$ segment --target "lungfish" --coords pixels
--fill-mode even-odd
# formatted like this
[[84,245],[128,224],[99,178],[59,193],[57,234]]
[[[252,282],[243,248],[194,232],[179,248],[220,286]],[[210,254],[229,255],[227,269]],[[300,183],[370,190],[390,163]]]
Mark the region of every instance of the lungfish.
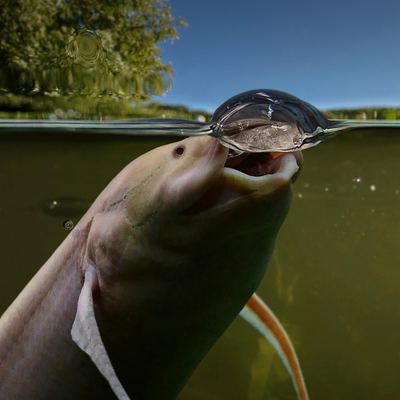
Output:
[[293,182],[302,163],[301,153],[269,154],[247,154],[230,158],[227,150],[217,139],[208,136],[191,138],[157,148],[139,157],[122,170],[103,191],[80,221],[0,319],[0,398],[6,400],[116,399],[174,400],[201,360],[239,313],[265,335],[278,352],[293,380],[299,399],[306,400],[308,396],[295,352],[283,328],[270,310],[254,292],[262,279],[272,252],[277,234],[290,206]]

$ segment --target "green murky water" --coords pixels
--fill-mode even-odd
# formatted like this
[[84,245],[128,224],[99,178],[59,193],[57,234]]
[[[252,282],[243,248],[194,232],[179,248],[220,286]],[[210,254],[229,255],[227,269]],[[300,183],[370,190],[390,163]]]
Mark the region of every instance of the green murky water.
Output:
[[[311,400],[400,399],[400,341],[398,337],[400,306],[400,131],[392,129],[385,131],[353,131],[304,152],[305,163],[301,176],[297,181],[291,210],[278,237],[275,253],[258,292],[275,312],[289,333],[298,353],[308,387]],[[2,223],[0,246],[2,265],[0,269],[0,313],[8,306],[28,281],[69,233],[62,225],[67,219],[76,224],[87,208],[109,181],[132,159],[156,146],[166,143],[170,139],[64,135],[60,136],[9,134],[0,134],[0,185],[1,189],[0,216]],[[251,327],[238,318],[205,358],[180,395],[178,400],[283,400],[296,399],[291,381],[275,352]]]

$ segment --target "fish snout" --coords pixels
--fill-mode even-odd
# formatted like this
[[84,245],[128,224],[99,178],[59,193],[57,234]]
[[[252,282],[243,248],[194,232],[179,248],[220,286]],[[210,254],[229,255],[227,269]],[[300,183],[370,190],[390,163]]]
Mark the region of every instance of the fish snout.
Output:
[[172,151],[172,156],[170,164],[168,168],[168,175],[165,184],[164,192],[165,206],[178,212],[188,208],[214,185],[218,182],[223,172],[225,162],[227,158],[228,149],[220,144],[216,138],[208,136],[192,137],[188,138],[175,144]]
[[185,147],[187,151],[193,159],[203,159],[203,161],[207,161],[211,162],[217,157],[226,159],[228,153],[228,149],[222,145],[218,139],[214,137],[207,135],[203,135],[201,136],[195,136],[189,137],[177,143]]

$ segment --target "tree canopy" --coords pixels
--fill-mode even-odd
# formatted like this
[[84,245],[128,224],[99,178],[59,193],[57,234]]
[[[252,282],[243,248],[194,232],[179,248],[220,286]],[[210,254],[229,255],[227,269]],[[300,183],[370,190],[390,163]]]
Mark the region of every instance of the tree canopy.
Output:
[[171,83],[173,71],[170,64],[163,65],[157,43],[178,38],[177,27],[185,24],[181,17],[175,21],[171,14],[171,9],[166,0],[0,0],[0,94],[7,95],[39,96],[52,97],[79,96],[108,97],[131,100],[147,99],[153,94],[160,94],[166,90]]

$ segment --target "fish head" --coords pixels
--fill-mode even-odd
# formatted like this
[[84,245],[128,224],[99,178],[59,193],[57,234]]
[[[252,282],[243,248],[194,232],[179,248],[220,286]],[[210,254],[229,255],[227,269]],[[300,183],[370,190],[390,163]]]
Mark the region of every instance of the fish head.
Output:
[[[221,145],[217,139],[209,136],[190,138],[154,149],[133,161],[112,181],[92,206],[92,223],[88,240],[87,254],[89,261],[100,269],[104,282],[118,279],[119,275],[137,274],[140,266],[147,270],[160,266],[173,275],[178,269],[197,268],[200,264],[206,278],[212,280],[214,266],[218,264],[219,272],[232,275],[233,271],[253,277],[247,291],[255,289],[261,279],[272,252],[276,236],[289,208],[292,195],[292,184],[298,174],[302,161],[301,153],[261,154],[246,154],[236,157],[229,157],[229,150]],[[163,267],[171,266],[170,270]]]
[[102,271],[102,275],[118,276],[117,271],[131,265],[142,264],[144,259],[150,259],[161,252],[165,245],[165,236],[171,235],[174,228],[166,225],[171,223],[193,204],[219,180],[228,154],[228,149],[220,145],[217,139],[207,136],[187,139],[153,149],[134,160],[121,171],[110,183],[99,196],[75,229],[76,235],[81,226],[90,225],[87,243],[86,259]]

